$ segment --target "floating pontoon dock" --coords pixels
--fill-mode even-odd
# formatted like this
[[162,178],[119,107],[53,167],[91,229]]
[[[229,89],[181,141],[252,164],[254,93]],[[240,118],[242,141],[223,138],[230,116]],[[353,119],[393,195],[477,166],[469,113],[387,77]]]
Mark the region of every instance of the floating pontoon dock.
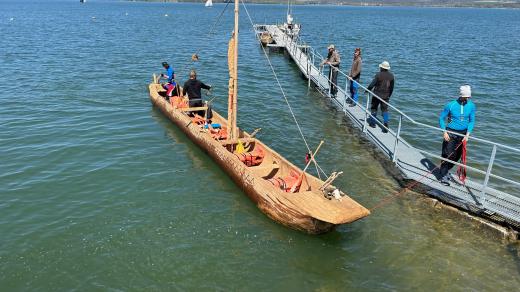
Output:
[[440,156],[413,146],[401,137],[402,123],[406,121],[427,130],[444,131],[439,128],[417,122],[403,112],[389,104],[389,108],[399,116],[399,122],[395,130],[389,129],[388,133],[382,133],[382,124],[378,121],[378,127],[374,128],[369,127],[367,121],[370,116],[370,98],[380,98],[360,84],[359,90],[366,90],[367,97],[359,96],[360,102],[351,108],[346,103],[346,99],[350,97],[347,85],[350,78],[340,70],[338,74],[338,80],[345,80],[344,86],[337,86],[337,97],[332,97],[330,93],[328,76],[324,74],[324,68],[318,65],[324,58],[312,48],[303,44],[296,38],[292,38],[287,35],[276,25],[255,25],[255,32],[257,36],[263,32],[269,32],[273,39],[273,43],[266,46],[285,49],[311,85],[315,86],[317,90],[330,99],[366,136],[369,140],[391,160],[400,171],[405,181],[412,180],[423,186],[418,189],[439,200],[467,211],[473,214],[520,230],[520,198],[518,193],[511,194],[492,188],[488,184],[490,178],[512,186],[518,190],[520,182],[491,173],[497,151],[501,150],[520,155],[520,149],[474,137],[470,139],[489,145],[492,149],[487,170],[483,170],[467,166],[468,172],[478,173],[484,176],[483,182],[478,182],[474,179],[466,179],[465,184],[452,182],[450,186],[443,185],[436,178],[436,166],[428,157],[444,160]]

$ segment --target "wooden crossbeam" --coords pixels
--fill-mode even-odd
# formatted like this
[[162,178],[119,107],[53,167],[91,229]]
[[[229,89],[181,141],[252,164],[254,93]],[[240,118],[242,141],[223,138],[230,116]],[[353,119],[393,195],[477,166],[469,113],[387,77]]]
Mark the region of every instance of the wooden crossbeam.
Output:
[[187,108],[179,108],[179,110],[184,112],[199,111],[207,110],[209,108],[207,107],[191,107]]
[[280,167],[279,165],[275,164],[270,164],[272,165],[262,166],[255,166],[251,167],[251,169],[256,170],[272,170],[279,169]]
[[[232,140],[224,140],[219,142],[223,145],[237,144],[238,142],[237,138]],[[254,142],[257,140],[254,138],[240,138],[240,142],[243,143],[247,143]]]

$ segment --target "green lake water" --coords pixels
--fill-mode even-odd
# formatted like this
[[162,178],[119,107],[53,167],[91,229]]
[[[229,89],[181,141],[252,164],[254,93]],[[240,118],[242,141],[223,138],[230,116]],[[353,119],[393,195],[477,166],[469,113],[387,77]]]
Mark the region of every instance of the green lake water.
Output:
[[[147,88],[152,73],[160,72],[162,60],[172,62],[180,79],[186,79],[189,68],[197,68],[201,80],[215,86],[216,109],[224,112],[227,92],[227,43],[232,27],[232,12],[229,8],[211,36],[208,32],[224,4],[206,10],[202,4],[180,4],[91,1],[81,6],[77,1],[1,1],[0,8],[0,291],[124,290],[153,291],[187,290],[364,291],[411,290],[434,291],[516,291],[520,285],[520,257],[518,244],[505,244],[474,224],[422,203],[421,195],[410,192],[374,212],[371,216],[325,235],[311,236],[287,229],[266,217],[213,161],[149,103]],[[520,136],[515,121],[519,118],[520,10],[397,8],[372,8],[300,6],[294,8],[295,18],[303,24],[302,37],[317,49],[335,42],[343,58],[343,68],[349,66],[351,52],[357,45],[365,49],[362,82],[367,83],[383,59],[389,59],[397,78],[393,102],[416,119],[434,125],[444,103],[456,95],[459,84],[471,83],[478,110],[475,135],[512,146],[520,145]],[[307,91],[307,83],[284,54],[270,52],[270,57],[311,146],[326,140],[318,158],[325,171],[344,170],[336,184],[358,202],[370,208],[401,189],[395,180],[384,170],[371,145],[359,139],[359,133],[315,91]],[[241,18],[239,125],[248,131],[261,126],[260,139],[301,167],[304,163],[305,149],[245,16]],[[249,5],[249,11],[256,22],[283,22],[285,5]],[[434,151],[440,151],[440,136],[411,128],[405,135],[408,141]],[[518,180],[519,157],[499,152],[496,170]],[[474,165],[485,167],[490,150],[477,145],[470,154]],[[200,48],[200,63],[190,64],[189,57]]]

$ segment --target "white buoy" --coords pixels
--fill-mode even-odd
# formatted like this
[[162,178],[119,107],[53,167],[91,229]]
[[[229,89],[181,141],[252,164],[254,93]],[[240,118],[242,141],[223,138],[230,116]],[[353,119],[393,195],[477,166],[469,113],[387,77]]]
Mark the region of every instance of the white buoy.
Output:
[[163,15],[166,17],[168,17],[168,14]]
[[128,13],[126,11],[125,15],[128,16]]
[[13,21],[15,19],[12,17],[11,16],[10,21]]

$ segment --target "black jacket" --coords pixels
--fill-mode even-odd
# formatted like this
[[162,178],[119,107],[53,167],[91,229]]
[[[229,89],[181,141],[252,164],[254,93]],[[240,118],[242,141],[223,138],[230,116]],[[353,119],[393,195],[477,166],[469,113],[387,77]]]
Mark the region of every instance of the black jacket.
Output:
[[184,83],[183,92],[183,97],[187,93],[190,101],[194,100],[197,101],[201,101],[201,88],[209,90],[211,87],[207,85],[196,79],[190,79]]
[[370,90],[374,89],[373,92],[378,96],[383,99],[389,99],[393,92],[394,86],[394,75],[389,71],[384,71],[384,70],[377,73],[374,78],[370,84],[367,88]]

